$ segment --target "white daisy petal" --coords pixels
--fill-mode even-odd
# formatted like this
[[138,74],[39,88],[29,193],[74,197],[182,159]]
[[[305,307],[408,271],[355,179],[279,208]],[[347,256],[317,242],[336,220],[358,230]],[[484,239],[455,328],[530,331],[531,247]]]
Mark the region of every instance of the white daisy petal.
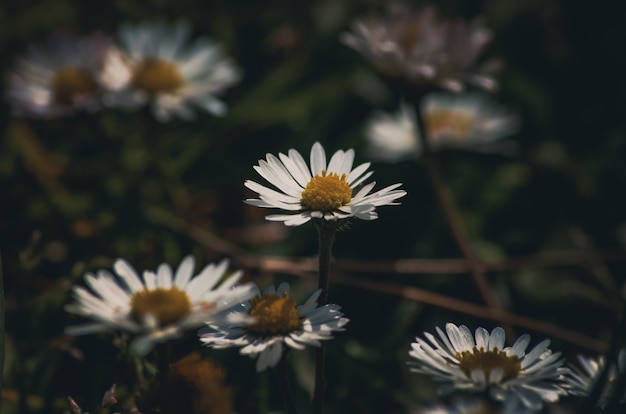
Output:
[[313,146],[311,151],[310,158],[311,172],[313,176],[317,175],[321,175],[322,171],[326,169],[326,157],[325,152],[323,148],[319,142],[315,142]]

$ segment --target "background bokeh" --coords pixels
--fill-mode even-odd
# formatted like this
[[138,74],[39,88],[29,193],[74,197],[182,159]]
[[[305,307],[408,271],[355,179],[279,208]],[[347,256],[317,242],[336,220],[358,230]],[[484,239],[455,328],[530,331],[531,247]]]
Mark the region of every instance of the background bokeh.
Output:
[[[202,265],[226,256],[262,287],[277,280],[291,281],[302,299],[315,289],[314,274],[285,266],[277,272],[249,258],[314,259],[318,242],[313,225],[294,228],[264,221],[265,210],[243,205],[242,200],[253,195],[242,186],[244,180],[259,178],[251,167],[266,154],[296,149],[307,155],[313,142],[320,141],[329,152],[355,147],[358,162],[368,161],[364,135],[365,122],[375,109],[394,110],[399,101],[357,53],[338,42],[339,34],[348,29],[352,19],[377,10],[383,2],[347,0],[287,1],[126,0],[122,1],[5,0],[0,3],[1,74],[5,80],[16,57],[55,31],[87,34],[97,30],[112,34],[121,22],[160,19],[191,21],[195,36],[207,35],[220,42],[244,72],[242,81],[223,95],[230,109],[223,119],[200,113],[195,121],[156,122],[148,111],[127,112],[113,109],[47,121],[13,117],[8,100],[0,103],[0,210],[0,240],[6,292],[7,355],[1,413],[61,413],[69,394],[91,413],[112,383],[129,393],[131,370],[108,335],[74,338],[63,335],[64,327],[80,320],[64,312],[73,285],[80,282],[85,271],[110,267],[115,258],[124,257],[138,269],[153,269],[162,261],[176,265],[186,254],[194,254]],[[442,170],[453,191],[477,254],[486,264],[541,253],[540,259],[564,258],[561,265],[549,265],[535,257],[487,276],[508,312],[550,322],[607,344],[615,326],[624,271],[626,235],[626,115],[626,6],[624,2],[603,0],[591,3],[578,0],[474,1],[449,0],[437,2],[444,15],[473,18],[481,14],[495,35],[486,55],[501,57],[505,62],[496,99],[521,115],[522,128],[513,138],[517,151],[509,155],[450,151],[438,153]],[[412,338],[447,322],[492,328],[499,323],[407,299],[371,286],[412,286],[480,304],[481,299],[467,274],[415,274],[374,270],[355,272],[348,264],[405,259],[447,259],[460,257],[437,205],[422,164],[408,161],[396,164],[374,163],[377,188],[401,181],[408,194],[400,206],[380,208],[377,222],[355,222],[338,234],[333,253],[346,282],[331,286],[330,301],[341,304],[350,324],[329,345],[329,412],[396,413],[435,399],[431,380],[408,371],[406,363]],[[239,357],[236,350],[204,350],[203,354],[222,364],[235,391],[237,411],[245,414],[283,409],[271,373],[255,374],[254,361]],[[297,401],[306,409],[312,381],[312,351],[290,355]],[[570,357],[580,352],[593,355],[595,351],[565,340],[553,339],[552,347]],[[199,347],[193,333],[180,343],[181,354]],[[529,332],[535,344],[550,335],[514,327],[516,333]],[[376,284],[358,287],[351,281],[370,281]]]

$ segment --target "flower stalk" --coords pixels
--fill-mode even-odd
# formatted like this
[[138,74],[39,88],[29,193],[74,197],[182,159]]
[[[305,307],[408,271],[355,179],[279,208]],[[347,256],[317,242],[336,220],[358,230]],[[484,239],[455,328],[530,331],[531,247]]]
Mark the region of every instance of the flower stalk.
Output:
[[286,353],[282,356],[275,369],[277,380],[281,395],[283,399],[287,413],[290,414],[297,414],[297,410],[289,382],[286,359]]
[[418,134],[423,152],[423,157],[428,176],[434,189],[436,198],[452,236],[457,246],[469,265],[473,280],[484,302],[491,308],[498,309],[500,305],[491,290],[485,275],[484,265],[476,258],[471,248],[468,237],[455,204],[452,193],[442,176],[436,158],[432,152],[428,138],[421,109],[422,100],[425,94],[424,92],[411,94],[409,101],[414,107],[417,122]]
[[[337,221],[327,221],[323,219],[317,219],[316,224],[318,232],[319,247],[318,268],[318,282],[321,293],[318,302],[320,306],[325,306],[328,302],[330,263],[332,248],[337,228]],[[326,390],[325,371],[325,360],[326,352],[325,345],[323,342],[320,347],[316,349],[316,368],[314,398],[314,413],[319,414],[323,414]]]

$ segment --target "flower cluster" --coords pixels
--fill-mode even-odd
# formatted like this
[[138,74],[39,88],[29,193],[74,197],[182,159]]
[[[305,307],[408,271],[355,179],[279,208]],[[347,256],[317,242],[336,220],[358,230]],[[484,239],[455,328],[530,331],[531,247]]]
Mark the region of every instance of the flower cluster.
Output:
[[227,107],[216,96],[240,79],[239,71],[223,53],[219,46],[207,38],[199,38],[193,43],[189,43],[191,26],[183,21],[169,26],[162,22],[151,22],[137,25],[123,24],[118,31],[119,43],[107,36],[99,34],[84,37],[54,36],[44,45],[32,46],[26,55],[18,60],[10,76],[8,95],[15,114],[40,118],[53,118],[71,114],[79,110],[96,111],[103,106],[120,107],[132,110],[150,102],[154,116],[161,121],[166,121],[175,116],[188,120],[194,116],[193,105],[215,115],[224,115]]

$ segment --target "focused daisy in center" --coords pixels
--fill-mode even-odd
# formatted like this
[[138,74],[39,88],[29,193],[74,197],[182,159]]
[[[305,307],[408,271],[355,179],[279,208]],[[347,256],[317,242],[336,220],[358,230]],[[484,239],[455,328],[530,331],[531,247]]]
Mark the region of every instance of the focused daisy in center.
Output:
[[397,205],[395,200],[405,195],[405,191],[396,189],[402,184],[395,184],[370,194],[376,182],[368,183],[354,193],[358,186],[371,176],[372,171],[367,171],[371,163],[365,163],[353,168],[354,150],[340,151],[335,152],[327,164],[324,148],[316,142],[311,149],[309,168],[300,153],[293,149],[289,150],[287,155],[280,153],[278,157],[268,153],[265,160],[259,160],[259,164],[253,168],[279,191],[272,189],[250,180],[245,181],[244,185],[259,194],[259,199],[246,199],[246,203],[260,207],[283,209],[291,214],[267,215],[268,220],[281,221],[290,226],[297,226],[314,219],[334,220],[355,217],[365,220],[377,219],[376,206]]
[[261,294],[257,287],[256,296],[231,313],[209,323],[208,327],[200,330],[201,341],[207,345],[216,348],[241,347],[241,354],[258,357],[256,368],[258,372],[277,365],[283,354],[284,344],[293,349],[302,350],[307,345],[320,346],[320,341],[332,339],[332,332],[341,331],[348,321],[340,311],[340,306],[332,304],[317,307],[317,300],[321,292],[317,291],[302,305],[298,306],[290,294],[288,284],[283,283],[276,289],[272,285]]

